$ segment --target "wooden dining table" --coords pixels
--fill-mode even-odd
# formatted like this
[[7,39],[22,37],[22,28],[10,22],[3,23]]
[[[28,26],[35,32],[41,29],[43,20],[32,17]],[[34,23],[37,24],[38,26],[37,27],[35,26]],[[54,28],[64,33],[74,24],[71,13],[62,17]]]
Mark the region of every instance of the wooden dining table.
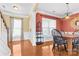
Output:
[[67,41],[67,47],[68,55],[72,55],[72,51],[73,45],[72,47],[72,42],[74,39],[75,38],[79,37],[77,36],[79,35],[67,34],[63,34],[63,36]]

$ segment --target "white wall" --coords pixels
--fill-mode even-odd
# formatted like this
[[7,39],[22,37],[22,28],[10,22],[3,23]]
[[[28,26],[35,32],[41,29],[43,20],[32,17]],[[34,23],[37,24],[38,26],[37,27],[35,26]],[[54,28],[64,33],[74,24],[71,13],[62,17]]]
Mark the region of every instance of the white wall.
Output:
[[5,42],[7,45],[7,32],[1,19],[1,16],[0,19],[0,40],[6,41]]
[[35,13],[32,9],[31,13],[31,17],[30,24],[31,33],[30,31],[31,39],[30,38],[31,41],[33,46],[37,45],[36,44],[36,11]]
[[36,13],[33,9],[30,13],[30,24],[29,22],[30,30],[32,31],[28,32],[24,32],[24,39],[30,39],[31,42],[33,46],[36,46]]
[[3,23],[1,21],[1,16],[0,19],[0,56],[7,56],[11,54],[11,52],[7,44],[7,32],[5,28]]
[[24,38],[25,40],[30,39],[31,39],[31,32],[24,32]]

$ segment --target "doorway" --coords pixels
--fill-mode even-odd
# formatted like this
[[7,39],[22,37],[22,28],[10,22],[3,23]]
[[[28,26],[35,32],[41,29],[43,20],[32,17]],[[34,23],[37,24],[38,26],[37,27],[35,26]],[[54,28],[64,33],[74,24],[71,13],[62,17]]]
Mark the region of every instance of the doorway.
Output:
[[[14,55],[18,56],[22,55],[22,46],[23,34],[23,20],[19,18],[10,18],[12,19],[11,22],[10,30],[11,38],[10,38],[12,42],[11,46],[12,44],[12,55]],[[17,44],[13,43],[16,42]],[[18,42],[19,42],[20,43],[18,43]],[[18,47],[18,48],[17,49],[17,47]]]

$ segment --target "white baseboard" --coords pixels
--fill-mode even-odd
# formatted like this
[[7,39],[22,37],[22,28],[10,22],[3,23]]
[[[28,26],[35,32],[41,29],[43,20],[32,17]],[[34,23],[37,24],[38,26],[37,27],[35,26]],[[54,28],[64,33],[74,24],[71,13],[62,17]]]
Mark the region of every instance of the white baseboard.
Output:
[[[30,40],[33,46],[36,46],[36,42],[35,42],[37,40],[33,39],[31,38],[33,38],[31,34],[31,32],[24,32],[24,39],[27,40],[27,39]],[[34,41],[34,40],[35,40],[35,41]]]
[[[30,40],[33,46],[36,46],[36,40],[34,39],[33,38],[31,34],[31,32],[24,32],[24,40]],[[16,38],[12,40],[14,41],[19,41],[21,39],[17,39],[20,37],[18,36],[13,37]]]

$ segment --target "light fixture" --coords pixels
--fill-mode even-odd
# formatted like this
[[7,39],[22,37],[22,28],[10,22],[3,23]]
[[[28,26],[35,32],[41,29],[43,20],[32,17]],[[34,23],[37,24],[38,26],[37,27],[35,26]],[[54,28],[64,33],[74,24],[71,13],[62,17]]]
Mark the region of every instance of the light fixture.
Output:
[[5,8],[5,5],[2,5],[3,8]]
[[69,17],[69,3],[66,3],[67,9],[65,19],[68,19]]
[[69,16],[66,16],[65,19],[69,19]]
[[16,10],[18,10],[18,7],[15,5],[13,5],[13,9]]

